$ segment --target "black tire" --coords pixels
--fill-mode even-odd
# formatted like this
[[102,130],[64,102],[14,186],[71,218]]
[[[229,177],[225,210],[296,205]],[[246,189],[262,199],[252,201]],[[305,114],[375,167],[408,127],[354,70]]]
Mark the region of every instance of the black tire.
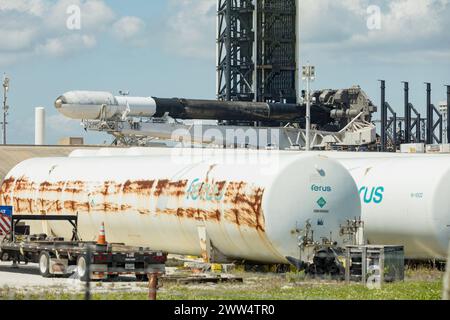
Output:
[[10,258],[8,253],[6,252],[4,252],[1,257],[1,261],[5,262],[9,261],[9,257]]
[[115,282],[113,281],[118,281],[119,279],[119,275],[117,274],[110,274],[112,275],[108,275],[108,280],[112,281]]
[[137,274],[135,275],[138,282],[148,282],[149,280],[148,281],[148,276],[145,274]]
[[88,275],[86,271],[87,267],[87,260],[85,256],[83,255],[81,256],[79,256],[77,260],[77,272],[78,276],[81,281],[86,282],[88,279]]
[[52,276],[50,272],[50,258],[51,260],[49,253],[45,251],[44,251],[40,253],[39,260],[39,270],[42,277],[47,278],[51,277]]

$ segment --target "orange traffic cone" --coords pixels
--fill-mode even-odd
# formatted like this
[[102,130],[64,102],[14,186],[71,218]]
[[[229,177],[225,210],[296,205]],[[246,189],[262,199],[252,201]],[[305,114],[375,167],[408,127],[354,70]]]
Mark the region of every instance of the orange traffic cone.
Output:
[[107,244],[106,240],[105,229],[104,223],[103,221],[100,227],[99,236],[98,235],[97,245],[105,245]]

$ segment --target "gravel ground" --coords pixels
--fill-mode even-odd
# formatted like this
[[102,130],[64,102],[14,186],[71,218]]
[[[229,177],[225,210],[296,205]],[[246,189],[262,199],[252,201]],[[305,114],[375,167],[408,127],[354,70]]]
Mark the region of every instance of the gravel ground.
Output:
[[0,262],[0,287],[19,288],[23,288],[33,286],[60,286],[66,284],[68,279],[60,278],[45,279],[39,275],[38,265],[36,264],[21,265],[17,268],[12,268],[12,263],[8,262]]
[[[78,280],[65,277],[53,278],[44,278],[40,276],[37,264],[20,265],[18,268],[12,268],[11,262],[0,262],[0,290],[5,291],[12,291],[24,294],[37,294],[42,291],[47,291],[60,292],[66,294],[71,294],[82,293],[85,287],[83,283]],[[92,293],[115,292],[147,292],[147,283],[137,282],[133,276],[123,276],[114,282],[92,282],[91,287]]]

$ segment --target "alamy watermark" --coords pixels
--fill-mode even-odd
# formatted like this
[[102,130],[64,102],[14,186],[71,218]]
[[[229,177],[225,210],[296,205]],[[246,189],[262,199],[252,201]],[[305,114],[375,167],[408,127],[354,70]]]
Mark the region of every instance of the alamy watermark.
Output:
[[381,30],[382,24],[381,8],[379,6],[375,5],[370,5],[367,9],[367,28],[370,30]]
[[66,13],[68,16],[66,21],[66,25],[67,29],[72,30],[81,30],[81,8],[77,5],[71,5],[67,7]]
[[369,276],[367,280],[366,285],[369,290],[380,290],[381,288],[381,271],[379,266],[377,265],[369,265],[368,270]]
[[276,128],[254,128],[250,127],[242,128],[213,127],[200,124],[196,124],[192,126],[175,130],[171,133],[171,141],[178,141],[171,150],[171,163],[176,164],[185,165],[191,163],[197,163],[208,160],[212,161],[218,165],[233,166],[248,166],[258,171],[258,174],[265,175],[271,175],[277,172],[279,168],[280,154],[279,150],[280,144],[280,129]]

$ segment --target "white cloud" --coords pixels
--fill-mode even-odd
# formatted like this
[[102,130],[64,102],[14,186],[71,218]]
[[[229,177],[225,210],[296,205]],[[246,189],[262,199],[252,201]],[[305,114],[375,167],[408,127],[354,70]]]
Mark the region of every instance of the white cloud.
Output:
[[119,40],[124,41],[128,41],[134,43],[144,42],[145,37],[144,33],[146,26],[145,22],[140,18],[129,16],[127,16],[120,19],[114,23],[113,28],[113,33]]
[[76,52],[78,48],[91,48],[95,47],[96,43],[96,37],[89,35],[67,35],[62,37],[47,39],[45,43],[40,45],[36,49],[36,53],[42,53],[53,56],[62,56],[71,53]]
[[190,57],[198,58],[215,59],[216,19],[216,12],[217,0],[169,0],[169,10],[174,13],[167,19],[168,29],[166,36],[166,45],[169,50],[178,54]]
[[17,29],[0,29],[0,51],[13,51],[11,52],[29,49],[32,46],[33,40],[36,35],[37,31],[33,28],[29,28]]
[[45,11],[49,5],[49,1],[41,0],[2,0],[0,3],[0,11],[15,11],[20,12],[27,13],[34,16],[42,16]]
[[[311,57],[318,54],[333,58],[352,60],[353,56],[370,57],[380,60],[402,60],[402,54],[414,54],[415,58],[408,55],[408,59],[420,60],[422,54],[439,58],[447,59],[450,48],[448,37],[450,10],[450,0],[303,0],[300,1],[302,8],[301,13],[302,47],[303,53]],[[192,57],[213,58],[215,54],[216,10],[217,0],[169,0],[171,16],[167,18],[167,25],[169,30],[167,34],[167,43],[170,50],[178,54]],[[372,5],[379,5],[381,9],[381,30],[368,30],[367,25],[368,14],[366,9]]]
[[46,117],[46,124],[50,132],[57,132],[58,134],[63,136],[66,135],[68,136],[82,133],[82,127],[81,122],[77,120],[73,120],[65,117],[60,114],[54,114]]
[[[62,56],[79,52],[97,46],[99,36],[110,34],[112,26],[123,29],[123,41],[133,36],[135,41],[142,27],[143,21],[134,17],[120,18],[104,0],[0,0],[0,66],[10,65],[23,59],[39,56]],[[79,30],[70,30],[67,26],[67,20],[72,15],[66,11],[72,5],[79,6],[81,15],[81,25]]]
[[[450,15],[450,0],[407,0],[379,1],[357,0],[352,1],[310,0],[303,0],[304,10],[302,16],[302,34],[304,42],[303,51],[307,56],[313,56],[318,53],[323,56],[332,57],[337,61],[342,60],[350,61],[355,58],[369,59],[387,62],[426,62],[426,57],[431,57],[447,59],[450,49],[450,44],[447,33],[450,26],[448,19]],[[368,14],[366,9],[374,3],[381,6],[381,28],[377,30],[368,30],[367,25]]]

